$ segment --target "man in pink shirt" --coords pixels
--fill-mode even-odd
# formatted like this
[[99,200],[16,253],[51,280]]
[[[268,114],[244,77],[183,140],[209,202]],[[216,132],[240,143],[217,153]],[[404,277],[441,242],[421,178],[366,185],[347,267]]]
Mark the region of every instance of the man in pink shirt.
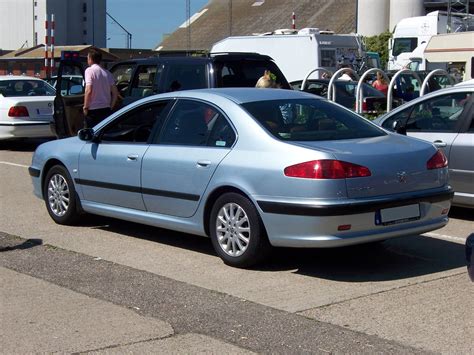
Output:
[[119,94],[115,85],[115,81],[111,73],[103,68],[99,65],[102,59],[102,55],[97,49],[91,49],[88,54],[88,58],[87,58],[89,67],[85,71],[85,85],[86,83],[83,111],[86,121],[86,127],[92,127],[94,126],[110,115],[117,102]]

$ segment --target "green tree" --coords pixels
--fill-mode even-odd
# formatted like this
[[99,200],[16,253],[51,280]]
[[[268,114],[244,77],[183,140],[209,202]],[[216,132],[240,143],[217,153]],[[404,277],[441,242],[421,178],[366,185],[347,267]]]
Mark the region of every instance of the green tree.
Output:
[[388,60],[388,50],[389,40],[392,36],[391,32],[387,30],[379,35],[367,37],[364,37],[364,41],[367,51],[375,52],[379,53],[380,58],[382,66],[386,67]]

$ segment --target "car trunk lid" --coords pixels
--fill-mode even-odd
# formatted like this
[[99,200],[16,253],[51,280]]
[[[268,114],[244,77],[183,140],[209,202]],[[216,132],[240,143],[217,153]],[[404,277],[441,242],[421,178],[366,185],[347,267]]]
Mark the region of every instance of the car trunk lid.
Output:
[[48,121],[52,118],[53,112],[53,104],[54,96],[33,96],[31,97],[26,97],[4,98],[7,107],[14,107],[22,106],[27,108],[29,116],[27,117],[18,117],[22,119],[40,120]]
[[384,136],[364,139],[316,142],[300,142],[296,144],[333,154],[335,159],[367,167],[372,176],[346,179],[347,194],[348,198],[356,198],[371,197],[409,192],[418,190],[436,188],[446,184],[447,178],[446,169],[427,170],[427,161],[436,153],[436,149],[430,144],[403,136],[391,134]]

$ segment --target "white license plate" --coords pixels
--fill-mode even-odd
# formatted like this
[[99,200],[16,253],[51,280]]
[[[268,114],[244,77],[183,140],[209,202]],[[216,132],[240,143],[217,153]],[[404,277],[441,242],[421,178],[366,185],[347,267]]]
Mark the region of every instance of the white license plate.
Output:
[[382,209],[376,213],[376,223],[377,225],[381,224],[384,225],[400,223],[419,219],[421,214],[419,204],[413,204],[411,205],[401,206],[392,208]]
[[39,108],[41,109],[37,109],[37,114],[40,115],[51,115],[52,113],[52,108]]

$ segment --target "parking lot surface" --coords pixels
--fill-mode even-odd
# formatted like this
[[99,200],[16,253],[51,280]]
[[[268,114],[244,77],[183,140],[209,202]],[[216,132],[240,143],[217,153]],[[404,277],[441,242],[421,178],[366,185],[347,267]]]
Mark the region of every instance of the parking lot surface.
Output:
[[[97,216],[88,216],[76,227],[57,226],[47,214],[43,201],[34,197],[27,169],[37,142],[0,142],[0,265],[2,284],[8,285],[2,292],[2,299],[10,301],[1,309],[1,318],[13,326],[1,331],[2,343],[14,348],[25,343],[23,351],[135,351],[151,349],[158,345],[184,353],[206,351],[217,353],[223,347],[234,353],[245,352],[407,352],[473,353],[474,317],[471,311],[474,290],[466,272],[464,257],[464,241],[474,231],[472,210],[455,208],[450,212],[451,222],[444,228],[427,234],[394,239],[381,244],[334,249],[312,250],[278,249],[267,264],[251,270],[242,270],[228,267],[215,255],[209,239]],[[50,294],[58,308],[92,321],[86,332],[65,317],[49,329],[46,336],[68,337],[73,330],[85,335],[83,341],[61,347],[52,340],[35,349],[40,337],[23,340],[25,330],[36,335],[35,319],[46,319],[40,312],[33,316],[25,311],[25,304],[35,304],[48,315],[54,314],[54,309],[26,289],[38,289],[37,294]],[[112,335],[114,326],[130,328],[128,335],[109,336],[107,331],[95,332],[94,327],[109,328]],[[101,314],[115,314],[108,325],[100,325]],[[70,304],[83,304],[80,310],[63,308],[67,299]],[[56,321],[52,315],[48,322],[54,325]]]

